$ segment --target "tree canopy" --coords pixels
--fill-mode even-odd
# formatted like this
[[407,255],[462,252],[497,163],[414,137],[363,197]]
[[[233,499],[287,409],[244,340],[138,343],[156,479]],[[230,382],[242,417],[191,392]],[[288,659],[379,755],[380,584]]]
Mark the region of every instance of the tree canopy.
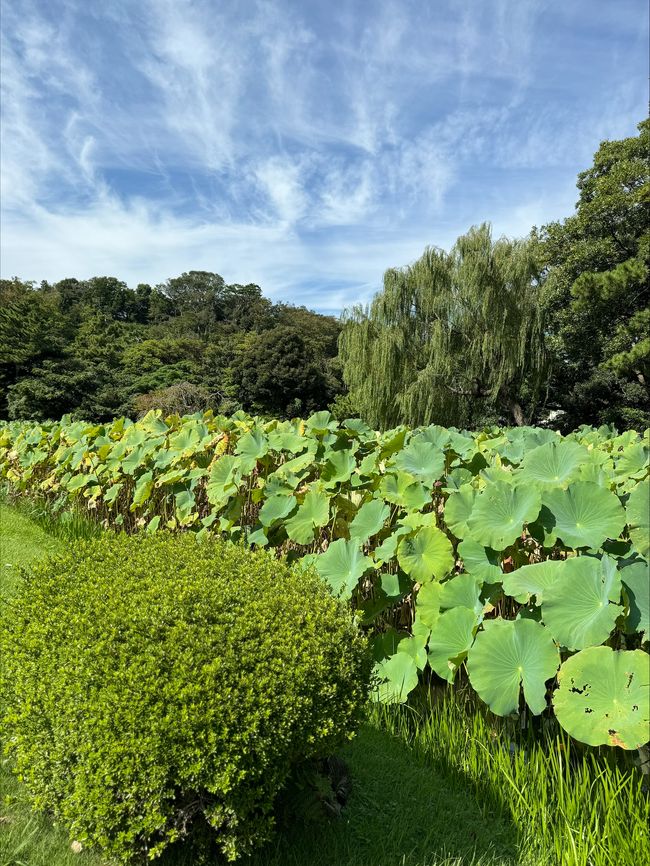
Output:
[[181,411],[189,407],[230,411],[240,408],[264,414],[302,414],[325,408],[343,388],[335,361],[340,326],[337,320],[299,307],[268,301],[257,285],[226,284],[219,274],[193,270],[154,287],[143,283],[132,289],[115,277],[97,277],[81,281],[73,278],[37,285],[14,279],[0,282],[0,417],[41,419],[69,413],[102,421],[119,414],[136,415],[153,405]]
[[495,414],[505,414],[518,424],[524,423],[532,411],[547,368],[542,307],[539,302],[538,268],[533,245],[527,241],[493,240],[490,227],[484,224],[459,238],[450,252],[428,247],[420,259],[406,267],[386,271],[384,285],[367,310],[357,307],[349,313],[339,342],[344,374],[353,401],[367,421],[382,428],[400,423],[415,424],[444,423],[468,425]]
[[574,214],[563,221],[550,223],[536,234],[545,268],[544,301],[549,317],[549,345],[555,359],[550,386],[550,400],[567,413],[567,425],[612,423],[621,427],[644,427],[650,424],[649,400],[650,354],[650,322],[648,276],[650,261],[649,205],[650,201],[650,120],[639,123],[639,135],[617,141],[604,142],[595,155],[593,166],[579,175],[577,184],[580,195]]

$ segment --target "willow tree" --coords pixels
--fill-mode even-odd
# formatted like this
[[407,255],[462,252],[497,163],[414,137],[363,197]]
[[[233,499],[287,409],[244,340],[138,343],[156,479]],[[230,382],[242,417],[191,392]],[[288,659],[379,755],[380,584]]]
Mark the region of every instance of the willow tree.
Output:
[[492,240],[490,225],[483,224],[459,238],[450,252],[428,247],[420,259],[407,267],[385,271],[383,288],[367,308],[356,307],[344,314],[344,325],[339,344],[345,379],[353,401],[368,422],[383,429],[402,423],[413,425],[436,423],[467,425],[491,413],[506,415],[519,425],[529,422],[524,404],[530,413],[543,384],[547,366],[542,310],[539,301],[538,270],[530,241]]

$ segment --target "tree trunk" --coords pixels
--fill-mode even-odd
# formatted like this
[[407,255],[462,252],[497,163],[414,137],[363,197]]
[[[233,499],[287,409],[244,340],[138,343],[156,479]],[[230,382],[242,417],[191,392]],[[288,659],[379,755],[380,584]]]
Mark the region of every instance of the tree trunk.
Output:
[[517,426],[525,426],[526,420],[523,410],[521,406],[515,399],[510,401],[510,408],[514,421]]

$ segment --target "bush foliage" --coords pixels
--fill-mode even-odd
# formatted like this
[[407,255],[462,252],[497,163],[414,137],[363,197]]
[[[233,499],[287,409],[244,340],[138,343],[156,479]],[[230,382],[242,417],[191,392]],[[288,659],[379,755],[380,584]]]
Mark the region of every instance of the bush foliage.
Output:
[[125,863],[136,854],[157,856],[171,843],[188,837],[204,854],[213,843],[231,860],[265,840],[272,829],[274,800],[297,762],[326,755],[354,732],[366,700],[370,666],[364,643],[347,612],[315,574],[289,567],[263,551],[251,552],[228,542],[197,541],[193,536],[161,534],[154,536],[107,535],[97,540],[74,543],[65,554],[44,562],[27,574],[15,599],[3,610],[0,630],[2,735],[37,807],[50,809],[79,841],[97,844]]

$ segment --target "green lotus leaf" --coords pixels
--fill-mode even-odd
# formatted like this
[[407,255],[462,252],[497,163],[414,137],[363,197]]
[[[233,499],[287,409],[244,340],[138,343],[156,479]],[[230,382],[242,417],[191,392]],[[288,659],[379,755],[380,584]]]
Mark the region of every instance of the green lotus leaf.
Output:
[[477,496],[467,524],[471,538],[484,546],[500,551],[514,543],[521,534],[524,525],[534,521],[538,515],[541,507],[540,491],[533,485],[524,487],[496,481],[482,490]]
[[642,481],[630,493],[626,507],[629,534],[635,548],[642,557],[648,559],[650,552],[650,482]]
[[631,478],[642,478],[647,474],[650,455],[650,450],[647,445],[640,443],[635,443],[626,447],[618,458],[615,463],[615,475],[624,479]]
[[327,494],[312,487],[306,494],[303,502],[294,516],[286,522],[285,527],[289,538],[299,544],[309,544],[313,539],[315,529],[323,526],[329,521],[329,498]]
[[356,542],[339,539],[330,544],[326,551],[316,558],[316,568],[319,573],[327,582],[335,593],[349,599],[361,576],[369,569],[375,567],[372,559],[363,555],[362,551]]
[[628,633],[643,633],[645,642],[650,639],[650,564],[644,560],[639,559],[625,564],[620,570],[620,576],[627,592],[629,603],[629,611],[627,621]]
[[554,692],[553,703],[556,716],[563,728],[573,737],[592,746],[608,745],[630,750],[639,748],[647,742],[650,728],[650,667],[647,653],[641,650],[615,651],[606,645],[585,649],[566,660],[562,665],[558,674],[559,688]]
[[441,614],[432,629],[428,644],[428,660],[431,667],[440,677],[452,683],[460,665],[466,656],[474,640],[474,630],[477,624],[477,617],[474,611],[464,607],[456,607]]
[[420,441],[432,444],[438,448],[444,450],[449,444],[451,436],[451,431],[444,427],[433,424],[419,430],[418,433],[413,436],[411,442]]
[[266,455],[269,450],[269,442],[263,431],[256,429],[246,433],[239,439],[235,450],[241,459],[241,470],[243,474],[247,474],[253,470],[257,464],[257,461]]
[[284,422],[271,431],[267,434],[268,438],[269,446],[272,450],[279,452],[288,452],[292,454],[298,454],[308,446],[308,439],[297,432],[289,422]]
[[329,411],[323,410],[312,414],[305,423],[307,429],[315,433],[327,433],[325,432],[336,430],[338,426],[337,422],[333,418]]
[[459,607],[465,607],[474,611],[478,615],[483,611],[483,605],[480,600],[481,583],[475,576],[470,574],[460,574],[442,583],[442,590],[440,598],[440,608],[445,609]]
[[519,483],[534,483],[545,486],[560,486],[564,485],[574,478],[580,469],[581,465],[589,461],[589,451],[583,446],[574,441],[557,439],[533,449],[524,456],[518,475]]
[[412,590],[412,583],[403,574],[384,572],[380,574],[381,590],[394,604],[395,598],[402,597]]
[[153,473],[149,471],[140,476],[135,487],[131,504],[130,509],[132,511],[137,507],[141,506],[150,498],[153,488]]
[[232,455],[222,455],[212,466],[206,488],[206,491],[209,502],[213,504],[220,504],[237,490],[237,486],[240,478],[239,465],[239,458]]
[[483,583],[496,583],[502,581],[503,573],[499,563],[499,555],[493,549],[487,548],[470,538],[466,538],[458,546],[458,554],[462,558],[465,571],[473,576]]
[[444,515],[446,524],[451,530],[457,538],[464,539],[468,533],[468,527],[467,522],[471,514],[474,504],[476,496],[476,491],[474,487],[469,484],[463,484],[458,490],[450,494],[445,505]]
[[262,525],[268,527],[277,520],[281,520],[288,516],[296,505],[296,498],[292,495],[281,495],[277,494],[269,497],[262,506],[259,513],[259,518]]
[[616,494],[591,482],[579,481],[571,484],[565,489],[551,489],[543,492],[543,503],[552,515],[555,522],[552,530],[565,546],[576,548],[587,547],[597,550],[609,538],[616,539],[625,527],[625,512]]
[[[92,482],[97,482],[97,475],[94,473],[79,473],[81,474],[73,475],[66,485],[69,492],[76,492],[82,489]],[[146,473],[149,479],[151,478],[151,473]]]
[[421,586],[417,593],[416,600],[416,620],[421,622],[430,629],[434,627],[440,615],[440,600],[442,593],[442,584],[435,582],[431,582]]
[[541,562],[523,566],[511,572],[503,574],[503,589],[506,594],[512,596],[520,603],[527,603],[534,594],[538,605],[543,602],[546,590],[554,584],[562,575],[565,562],[561,560],[546,560]]
[[119,494],[119,493],[123,486],[123,482],[119,482],[110,486],[106,491],[103,496],[104,502],[108,504],[112,504]]
[[435,579],[439,580],[443,577],[453,568],[454,560],[452,545],[446,535],[440,530],[434,527],[422,527],[413,536],[402,539],[399,545],[397,554],[400,567],[415,581],[422,583]]
[[396,555],[397,549],[400,539],[412,531],[409,527],[397,527],[379,546],[375,548],[374,553],[375,561],[379,564],[387,563]]
[[175,496],[176,516],[181,522],[185,522],[190,516],[196,504],[195,498],[193,492],[190,490],[183,490],[178,492]]
[[372,500],[363,504],[352,521],[349,528],[350,538],[355,540],[359,543],[364,543],[371,537],[375,535],[383,528],[384,524],[390,513],[390,507],[380,500]]
[[474,689],[495,714],[502,716],[517,712],[519,706],[520,686],[523,686],[524,697],[533,714],[538,715],[546,708],[546,681],[554,676],[560,663],[559,651],[547,629],[533,620],[521,619],[511,621],[496,619],[483,622],[483,630],[477,634],[474,644],[469,651],[467,664],[470,681]]
[[445,464],[445,456],[443,451],[431,442],[425,441],[421,436],[410,441],[408,446],[398,453],[395,458],[395,465],[401,470],[411,474],[430,488],[443,472]]
[[349,480],[352,473],[356,467],[356,463],[354,455],[350,450],[331,451],[321,473],[321,478],[327,487],[332,487]]
[[430,494],[419,481],[415,480],[413,476],[407,473],[399,471],[395,474],[391,473],[383,477],[379,489],[380,495],[387,501],[408,509],[419,510],[432,500]]
[[375,667],[375,674],[384,681],[379,685],[377,692],[377,698],[380,702],[388,704],[406,702],[408,695],[418,684],[418,668],[415,660],[408,652],[396,652],[388,660],[378,663]]
[[621,579],[614,560],[607,556],[600,559],[590,556],[580,556],[567,559],[558,566],[560,573],[557,581],[545,588],[542,609],[542,618],[549,631],[558,643],[568,649],[575,650],[603,643],[609,636],[621,611]]
[[264,527],[258,524],[246,535],[246,540],[249,545],[255,545],[259,547],[264,547],[268,545],[268,539]]
[[424,670],[427,662],[427,656],[425,647],[429,632],[427,629],[425,638],[424,633],[414,636],[410,636],[401,640],[397,647],[397,652],[403,652],[413,658],[419,670]]
[[407,513],[403,518],[399,519],[399,525],[409,528],[412,531],[420,528],[424,526],[437,526],[437,516],[436,512],[424,512],[415,511]]
[[473,476],[471,472],[464,467],[457,467],[453,469],[445,476],[442,491],[450,493],[459,490],[463,485],[471,483]]

